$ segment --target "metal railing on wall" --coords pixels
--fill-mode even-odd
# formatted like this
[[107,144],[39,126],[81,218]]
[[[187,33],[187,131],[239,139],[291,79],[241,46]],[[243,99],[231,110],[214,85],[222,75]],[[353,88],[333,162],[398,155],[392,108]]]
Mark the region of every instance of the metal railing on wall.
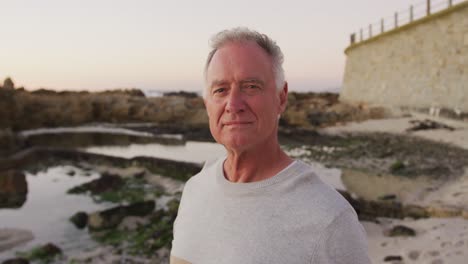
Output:
[[350,44],[352,45],[395,29],[410,23],[414,22],[430,15],[449,8],[459,3],[468,1],[468,0],[427,0],[410,6],[405,10],[401,10],[394,13],[393,15],[381,18],[380,20],[370,24],[366,27],[360,29],[350,35]]

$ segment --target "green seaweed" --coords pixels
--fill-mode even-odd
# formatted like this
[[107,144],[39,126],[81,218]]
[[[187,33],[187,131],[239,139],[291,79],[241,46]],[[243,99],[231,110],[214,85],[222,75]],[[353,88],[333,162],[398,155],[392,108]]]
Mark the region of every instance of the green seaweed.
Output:
[[172,231],[174,218],[175,220],[174,207],[179,202],[172,202],[172,207],[169,211],[160,210],[153,213],[148,224],[139,226],[136,230],[120,230],[116,229],[99,232],[93,234],[93,238],[98,241],[98,242],[116,247],[124,245],[126,251],[132,255],[140,255],[151,256],[159,249],[165,247],[170,247],[173,236]]
[[[124,183],[118,188],[111,190],[105,191],[101,193],[92,194],[93,200],[98,203],[103,202],[121,203],[124,202],[132,203],[141,202],[150,198],[156,198],[160,196],[165,193],[161,187],[149,184],[147,182],[145,179],[135,178],[126,178],[128,179],[123,179]],[[73,188],[69,190],[69,193],[83,193],[87,191],[81,185]]]
[[50,263],[52,262],[58,257],[63,254],[59,251],[52,251],[47,246],[37,246],[28,251],[19,251],[15,254],[19,257],[24,258],[30,261],[36,261],[40,263]]

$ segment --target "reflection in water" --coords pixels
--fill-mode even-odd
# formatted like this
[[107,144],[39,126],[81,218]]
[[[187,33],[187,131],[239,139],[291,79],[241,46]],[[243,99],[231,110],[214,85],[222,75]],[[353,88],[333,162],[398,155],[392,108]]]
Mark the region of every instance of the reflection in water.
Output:
[[26,178],[29,188],[28,199],[20,209],[0,209],[0,228],[11,228],[29,230],[34,234],[35,239],[24,245],[16,247],[9,251],[0,252],[0,260],[6,258],[13,257],[15,251],[26,250],[36,245],[43,244],[50,242],[57,244],[65,251],[70,253],[79,251],[79,250],[92,247],[96,244],[90,237],[88,233],[82,230],[78,230],[68,219],[78,211],[92,212],[109,208],[113,204],[107,203],[95,204],[91,198],[87,196],[66,194],[67,190],[73,187],[84,183],[99,177],[98,173],[86,172],[75,167],[67,166],[61,166],[57,167],[52,167],[45,171],[34,174],[26,173]]
[[184,145],[178,145],[148,144],[132,144],[128,146],[113,146],[91,147],[83,149],[88,152],[107,155],[127,158],[131,158],[139,156],[155,157],[160,158],[182,161],[202,163],[208,160],[216,159],[226,154],[226,151],[222,145],[208,142],[201,142],[189,141]]
[[101,125],[103,126],[89,126],[69,127],[47,128],[34,129],[21,131],[20,134],[22,136],[27,137],[39,135],[61,134],[76,133],[97,133],[109,135],[110,134],[116,134],[133,136],[148,137],[152,137],[151,133],[144,132],[140,132],[128,129],[117,127],[112,127]]
[[35,146],[58,147],[62,148],[64,147],[71,148],[93,146],[104,146],[108,145],[125,146],[129,145],[133,143],[144,144],[156,143],[163,144],[170,144],[172,145],[183,144],[182,138],[172,135],[172,137],[161,135],[157,137],[141,136],[121,134],[88,133],[64,133],[60,134],[56,133],[50,134],[35,134],[28,137],[25,141],[28,146]]
[[427,189],[435,184],[428,179],[423,177],[411,178],[406,178],[401,176],[387,175],[374,175],[360,171],[347,169],[343,169],[342,174],[342,180],[348,191],[349,192],[367,200],[376,200],[387,195],[395,195],[397,200],[407,203],[412,203],[420,200]]
[[25,175],[21,172],[13,170],[6,171],[0,171],[0,208],[19,208],[25,203],[28,191],[28,187]]

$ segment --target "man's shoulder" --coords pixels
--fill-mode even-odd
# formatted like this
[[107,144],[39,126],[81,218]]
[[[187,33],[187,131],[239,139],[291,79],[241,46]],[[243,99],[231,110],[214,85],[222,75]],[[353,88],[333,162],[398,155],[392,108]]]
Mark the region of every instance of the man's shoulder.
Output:
[[300,200],[298,205],[308,211],[313,210],[313,215],[320,216],[320,218],[326,222],[331,221],[337,217],[345,211],[352,210],[352,206],[348,202],[336,189],[322,181],[318,175],[318,172],[311,166],[301,161],[297,161],[301,171],[301,173],[297,183]]
[[215,177],[216,177],[217,169],[219,165],[219,163],[223,161],[223,158],[218,158],[216,159],[212,159],[205,162],[201,170],[196,174],[189,179],[185,184],[185,189],[190,188],[208,184],[210,181],[214,181]]

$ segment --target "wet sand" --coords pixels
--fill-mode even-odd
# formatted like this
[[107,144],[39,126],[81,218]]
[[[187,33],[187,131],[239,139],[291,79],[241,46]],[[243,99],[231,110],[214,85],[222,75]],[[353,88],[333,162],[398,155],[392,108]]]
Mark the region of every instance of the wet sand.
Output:
[[[413,219],[398,219],[378,218],[379,224],[371,222],[362,222],[368,234],[369,250],[372,263],[395,263],[463,264],[467,263],[468,251],[468,215],[458,213],[468,208],[468,163],[467,159],[464,175],[458,178],[436,183],[427,188],[421,187],[418,193],[405,192],[405,190],[399,191],[406,194],[404,202],[426,206],[431,206],[442,209],[441,218]],[[385,132],[393,134],[413,136],[453,145],[468,150],[468,123],[420,114],[411,114],[413,116],[388,119],[372,120],[349,123],[344,125],[325,128],[320,131],[326,134]],[[409,120],[423,120],[430,119],[452,127],[456,130],[451,131],[446,129],[433,129],[410,132],[405,131],[411,126]],[[412,228],[417,234],[413,237],[388,237],[385,232],[396,225],[402,225]],[[360,194],[372,199],[372,191],[368,194]],[[450,217],[451,209],[454,215],[460,216]],[[408,186],[414,185],[408,181]],[[393,256],[393,260],[387,260]]]

